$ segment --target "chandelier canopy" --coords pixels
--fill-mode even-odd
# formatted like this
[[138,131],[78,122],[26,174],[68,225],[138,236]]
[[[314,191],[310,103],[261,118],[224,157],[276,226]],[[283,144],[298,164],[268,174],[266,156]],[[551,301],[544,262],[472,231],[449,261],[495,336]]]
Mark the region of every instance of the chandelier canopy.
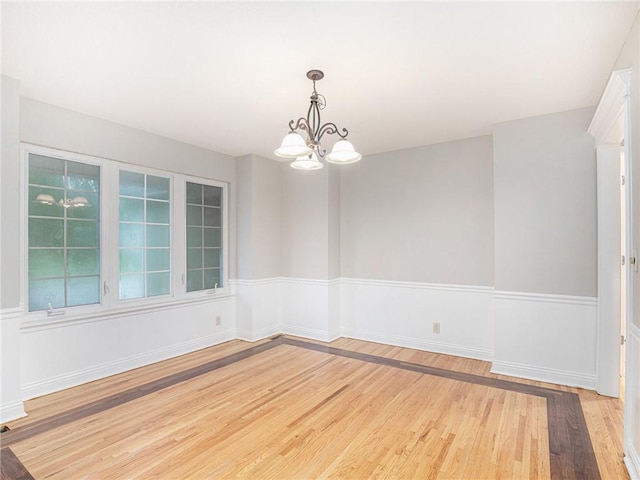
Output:
[[[329,122],[321,124],[320,111],[326,107],[326,101],[323,95],[317,93],[315,83],[324,77],[324,73],[319,70],[309,70],[306,77],[313,81],[313,90],[310,100],[310,105],[306,117],[301,117],[296,121],[292,119],[289,123],[290,131],[284,138],[280,147],[274,152],[277,156],[296,159],[291,163],[291,167],[306,170],[314,170],[324,167],[317,157],[324,158],[329,162],[336,164],[348,164],[357,162],[362,158],[361,154],[357,153],[351,143],[346,139],[348,132],[346,128],[339,129],[334,123]],[[335,143],[331,152],[327,154],[321,143],[324,134],[336,134],[341,138]],[[299,132],[306,132],[306,140]]]

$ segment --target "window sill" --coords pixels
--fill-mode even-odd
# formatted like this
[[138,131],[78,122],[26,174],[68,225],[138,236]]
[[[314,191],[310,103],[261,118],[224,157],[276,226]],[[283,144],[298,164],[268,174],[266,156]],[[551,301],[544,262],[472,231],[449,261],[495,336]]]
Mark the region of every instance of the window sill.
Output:
[[234,293],[226,292],[213,295],[206,295],[195,298],[185,298],[154,303],[123,306],[117,308],[103,309],[91,312],[86,312],[77,314],[69,313],[53,317],[46,317],[38,316],[38,319],[32,318],[34,314],[25,314],[20,326],[21,331],[35,331],[68,326],[71,324],[75,325],[109,320],[117,317],[126,316],[142,312],[147,313],[157,311],[168,310],[193,305],[210,303],[214,303],[235,297]]

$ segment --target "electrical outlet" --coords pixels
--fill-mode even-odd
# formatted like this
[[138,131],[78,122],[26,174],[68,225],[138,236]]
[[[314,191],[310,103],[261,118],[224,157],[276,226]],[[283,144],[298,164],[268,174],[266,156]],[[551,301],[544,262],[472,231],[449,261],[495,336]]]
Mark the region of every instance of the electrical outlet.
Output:
[[220,315],[216,315],[215,320],[215,322],[216,326],[220,326],[221,324],[221,317]]
[[438,322],[434,322],[433,325],[433,333],[438,334],[440,333],[440,323]]

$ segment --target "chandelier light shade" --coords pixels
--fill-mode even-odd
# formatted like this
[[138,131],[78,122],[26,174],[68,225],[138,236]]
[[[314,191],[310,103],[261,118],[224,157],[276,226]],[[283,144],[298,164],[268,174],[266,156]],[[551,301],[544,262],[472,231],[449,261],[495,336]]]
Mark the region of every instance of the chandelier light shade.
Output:
[[323,168],[324,166],[318,159],[314,151],[308,156],[303,156],[299,157],[293,162],[289,165],[293,168],[301,170],[315,170]]
[[[321,123],[320,112],[326,105],[325,97],[316,92],[316,82],[324,77],[324,72],[315,69],[307,72],[307,78],[313,81],[313,90],[310,100],[310,105],[306,116],[289,122],[289,132],[284,138],[280,147],[274,151],[275,155],[285,158],[295,158],[296,160],[291,163],[291,167],[304,170],[314,170],[324,167],[318,159],[324,157],[328,162],[336,164],[346,164],[355,163],[363,157],[356,152],[352,144],[346,139],[348,132],[346,128],[339,129],[334,123]],[[324,136],[334,134],[340,137],[329,154],[327,154],[321,143]],[[303,138],[302,131],[305,135]]]
[[90,206],[88,200],[84,197],[66,198],[56,201],[52,195],[48,194],[39,194],[33,202],[46,205],[53,205],[60,206],[65,208],[74,207],[85,207]]
[[284,138],[280,147],[275,152],[276,155],[285,158],[295,158],[311,154],[312,148],[308,146],[302,136],[296,133],[289,133]]
[[358,162],[362,157],[360,154],[356,152],[352,144],[347,140],[339,140],[334,146],[331,152],[325,157],[328,162],[336,164],[348,164]]

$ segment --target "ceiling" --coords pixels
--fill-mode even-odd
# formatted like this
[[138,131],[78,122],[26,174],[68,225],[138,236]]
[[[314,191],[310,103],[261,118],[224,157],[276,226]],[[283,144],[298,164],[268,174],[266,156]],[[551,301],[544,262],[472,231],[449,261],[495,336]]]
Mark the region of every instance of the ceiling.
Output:
[[288,128],[288,121],[306,115],[312,84],[304,74],[314,67],[326,72],[316,89],[328,99],[321,119],[349,129],[349,139],[364,155],[489,134],[493,123],[596,105],[636,15],[640,2],[271,2],[2,2],[2,74],[18,79],[24,96],[234,156],[255,153],[271,158]]

